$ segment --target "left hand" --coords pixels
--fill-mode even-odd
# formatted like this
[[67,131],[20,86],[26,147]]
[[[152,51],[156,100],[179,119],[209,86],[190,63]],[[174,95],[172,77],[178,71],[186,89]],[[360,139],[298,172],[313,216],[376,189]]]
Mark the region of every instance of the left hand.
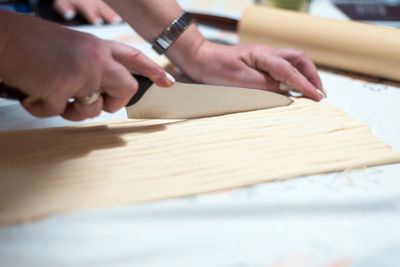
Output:
[[[282,85],[289,86],[305,96],[318,101],[324,98],[322,84],[315,66],[307,56],[302,52],[290,49],[274,49],[261,45],[244,45],[228,46],[210,42],[205,39],[195,25],[190,25],[169,47],[165,54],[168,58],[186,74],[196,81],[210,84],[234,86],[261,89],[283,93],[288,93],[278,89]],[[175,19],[183,13],[176,0],[137,0],[133,1],[119,0],[106,0],[146,41],[153,42],[166,27]]]
[[261,45],[243,45],[229,46],[213,43],[208,41],[204,41],[197,51],[191,69],[183,69],[190,77],[197,81],[210,84],[234,86],[267,90],[272,92],[283,93],[279,88],[282,83],[286,84],[303,95],[317,101],[321,100],[324,96],[324,92],[322,88],[322,83],[315,66],[309,58],[303,52],[291,49],[274,49]]

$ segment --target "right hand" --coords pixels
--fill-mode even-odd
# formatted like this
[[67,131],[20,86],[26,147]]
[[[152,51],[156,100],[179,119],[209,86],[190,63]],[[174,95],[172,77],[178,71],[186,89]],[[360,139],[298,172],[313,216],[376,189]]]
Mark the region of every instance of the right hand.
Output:
[[[60,115],[66,119],[76,121],[97,116],[101,111],[114,112],[125,106],[137,90],[138,85],[135,79],[131,76],[130,72],[137,73],[147,77],[160,86],[168,87],[173,84],[167,77],[165,71],[158,65],[136,49],[119,43],[101,40],[91,35],[71,30],[33,17],[17,14],[7,15],[14,20],[8,34],[7,41],[0,52],[0,76],[5,84],[19,89],[37,101],[32,102],[24,101],[22,104],[25,109],[33,115],[39,117],[46,117]],[[101,90],[103,95],[94,103],[90,105],[85,105],[79,101],[69,103],[70,98],[79,99]]]

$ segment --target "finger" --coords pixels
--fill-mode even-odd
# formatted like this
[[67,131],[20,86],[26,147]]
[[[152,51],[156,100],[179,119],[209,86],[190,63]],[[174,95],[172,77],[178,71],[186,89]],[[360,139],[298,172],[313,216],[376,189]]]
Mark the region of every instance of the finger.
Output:
[[104,21],[101,16],[101,14],[96,5],[96,1],[79,1],[77,7],[78,11],[82,14],[89,23],[95,25],[100,25],[104,23]]
[[256,63],[257,67],[269,73],[271,77],[278,81],[283,82],[287,84],[297,91],[301,93],[305,96],[317,101],[322,100],[323,96],[315,86],[309,82],[307,78],[304,76],[294,67],[287,61],[279,57],[275,56],[269,56],[267,59],[264,55],[258,58]]
[[68,21],[73,19],[76,15],[76,8],[70,2],[63,0],[57,0],[53,2],[53,7],[64,19]]
[[59,115],[63,113],[65,109],[67,104],[67,100],[63,101],[47,101],[40,100],[33,102],[23,101],[21,104],[28,112],[34,116],[39,117],[48,117],[55,116]]
[[175,81],[172,76],[167,73],[164,69],[145,55],[139,50],[132,47],[115,42],[110,42],[114,59],[119,62],[124,66],[131,72],[138,73],[149,78],[151,80],[158,85],[162,87],[169,87],[173,85]]
[[[277,93],[282,93],[282,92],[279,88],[279,82],[273,79],[270,75],[266,73],[261,71],[261,72],[255,69],[251,69],[246,72],[241,72],[240,75],[237,80],[242,82],[236,85],[242,87],[248,88],[247,87],[254,89],[259,89],[266,90]],[[226,81],[228,82],[223,83],[223,85],[227,85],[227,86],[231,85],[231,81]]]
[[103,97],[104,101],[103,106],[103,110],[110,112],[114,112],[120,109],[125,106],[136,92],[138,87],[138,83],[137,82],[125,67],[117,63],[116,63],[109,66],[105,71],[102,83],[102,91],[104,92]]
[[323,91],[322,81],[321,80],[316,67],[313,62],[308,58],[304,52],[291,49],[282,49],[279,51],[279,55],[283,58],[288,61],[302,73],[314,86],[322,91]]
[[100,96],[97,100],[97,101],[89,105],[86,105],[77,100],[72,103],[68,104],[65,111],[60,115],[64,118],[68,120],[75,121],[80,121],[88,118],[92,118],[98,116],[101,112],[103,108],[103,98]]
[[100,1],[99,4],[99,11],[101,15],[104,19],[106,23],[114,24],[118,24],[122,22],[122,18],[112,9],[105,3],[102,1]]

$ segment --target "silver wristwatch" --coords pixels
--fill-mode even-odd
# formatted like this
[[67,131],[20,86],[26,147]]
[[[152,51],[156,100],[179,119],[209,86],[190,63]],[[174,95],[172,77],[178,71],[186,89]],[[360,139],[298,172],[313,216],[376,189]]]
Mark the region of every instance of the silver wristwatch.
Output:
[[152,47],[158,54],[162,54],[165,53],[168,48],[191,24],[195,22],[195,20],[189,13],[185,12],[170,24],[160,35],[157,39],[153,42]]

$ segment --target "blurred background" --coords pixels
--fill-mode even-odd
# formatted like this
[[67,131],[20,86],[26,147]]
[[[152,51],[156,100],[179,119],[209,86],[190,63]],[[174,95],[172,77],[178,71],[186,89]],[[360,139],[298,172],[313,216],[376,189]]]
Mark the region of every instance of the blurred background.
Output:
[[[317,2],[329,2],[338,9],[337,10],[350,19],[370,23],[391,26],[400,28],[400,0],[253,0],[254,4],[264,5],[303,12],[309,12],[311,5]],[[47,19],[71,26],[88,24],[88,20],[83,15],[78,13],[73,19],[66,19],[53,8],[55,0],[0,0],[0,8],[4,8],[10,10],[40,16]],[[180,0],[180,4],[187,2],[191,4],[194,0]],[[101,0],[96,0],[100,2]]]

